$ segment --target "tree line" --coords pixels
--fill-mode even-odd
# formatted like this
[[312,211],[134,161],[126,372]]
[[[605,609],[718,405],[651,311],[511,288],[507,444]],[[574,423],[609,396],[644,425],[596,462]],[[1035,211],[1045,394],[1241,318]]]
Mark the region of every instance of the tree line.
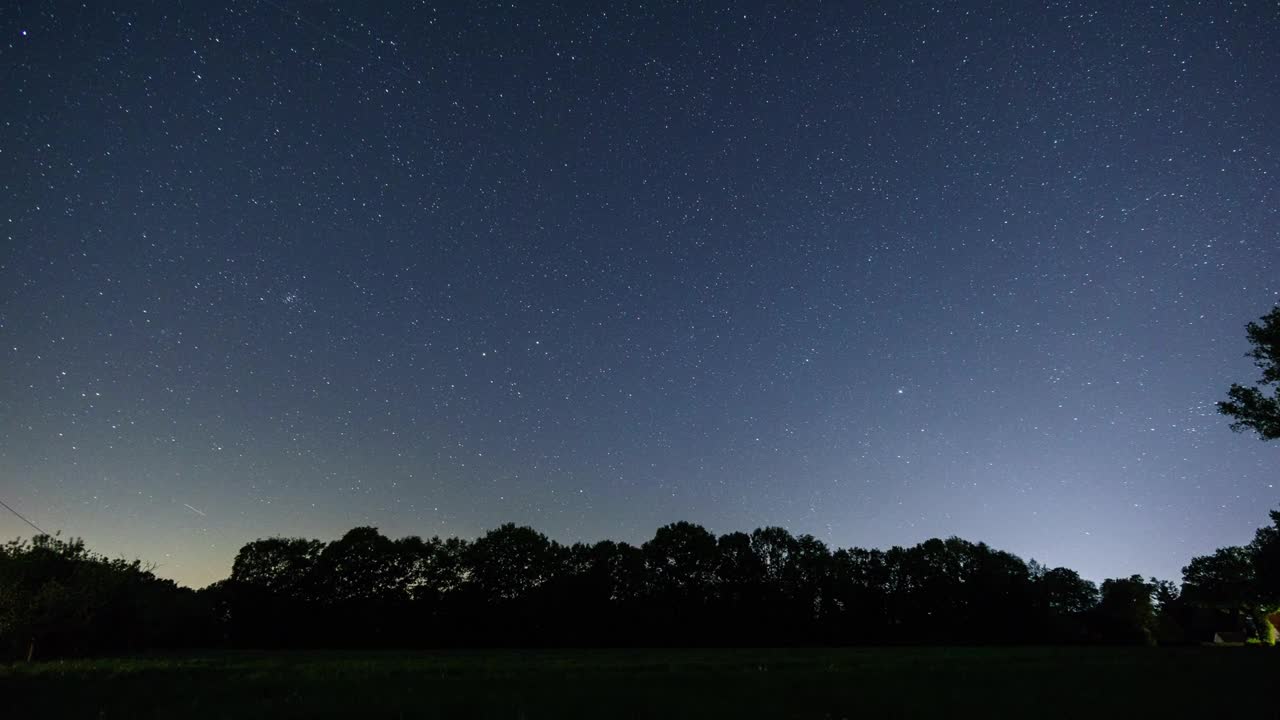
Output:
[[474,540],[411,537],[390,539],[371,527],[358,527],[332,542],[297,538],[266,538],[247,543],[236,555],[230,577],[197,591],[158,578],[140,563],[106,559],[87,550],[83,543],[45,536],[6,544],[0,552],[0,642],[9,657],[45,657],[187,646],[252,648],[657,645],[753,646],[774,645],[1065,643],[1173,644],[1209,641],[1220,631],[1242,632],[1264,642],[1274,640],[1267,614],[1280,608],[1280,512],[1271,513],[1272,525],[1259,529],[1252,544],[1195,558],[1185,567],[1181,584],[1135,576],[1092,583],[1066,567],[1048,568],[991,547],[957,538],[932,539],[911,547],[831,549],[819,539],[775,527],[718,535],[687,521],[664,526],[640,546],[612,541],[563,545],[528,527],[505,524]]
[[[387,538],[372,527],[355,528],[336,541],[272,538],[247,543],[236,555],[230,577],[198,591],[159,578],[141,563],[106,558],[87,549],[83,542],[42,535],[0,545],[0,654],[6,657],[45,657],[183,646],[286,647],[426,647],[496,645],[760,645],[890,643],[1200,643],[1225,630],[1273,645],[1280,608],[1280,511],[1248,546],[1224,548],[1189,561],[1180,584],[1137,576],[1107,579],[1099,587],[1067,568],[1047,568],[985,545],[952,537],[883,550],[831,549],[817,538],[772,527],[718,536],[688,521],[664,526],[640,546],[611,541],[563,546],[531,528],[506,524],[473,541],[456,538]],[[1252,361],[1263,372],[1256,386],[1232,385],[1219,408],[1237,431],[1252,431],[1265,441],[1280,438],[1280,310],[1279,306],[1246,327]]]

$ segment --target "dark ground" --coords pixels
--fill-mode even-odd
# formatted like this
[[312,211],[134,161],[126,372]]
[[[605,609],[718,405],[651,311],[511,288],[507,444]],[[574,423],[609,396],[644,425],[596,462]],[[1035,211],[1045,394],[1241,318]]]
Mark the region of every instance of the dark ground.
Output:
[[743,718],[982,717],[1280,717],[1280,650],[1261,648],[932,648],[668,650],[623,650],[213,653],[0,665],[2,717],[163,718],[422,717],[475,718]]

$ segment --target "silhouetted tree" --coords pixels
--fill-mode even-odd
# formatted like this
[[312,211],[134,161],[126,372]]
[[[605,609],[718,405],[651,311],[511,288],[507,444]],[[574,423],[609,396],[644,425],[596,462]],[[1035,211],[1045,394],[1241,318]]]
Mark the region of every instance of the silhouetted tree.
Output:
[[810,535],[795,537],[781,527],[766,527],[750,533],[730,533],[717,540],[714,574],[716,613],[721,635],[729,642],[742,638],[741,627],[750,627],[756,642],[783,643],[825,641],[818,624],[825,616],[837,612],[832,600],[832,554],[825,544]]
[[1271,623],[1267,616],[1273,618],[1280,607],[1280,511],[1271,511],[1269,515],[1272,523],[1257,530],[1253,541],[1248,547],[1248,554],[1254,570],[1254,577],[1256,585],[1255,598],[1257,605],[1255,616],[1264,640],[1270,643],[1275,643],[1278,628]]
[[895,616],[893,620],[896,632],[901,638],[910,640],[933,639],[940,641],[954,639],[962,631],[960,610],[962,601],[960,557],[942,539],[934,538],[910,548],[891,548],[887,556],[893,569],[890,591],[890,604]]
[[641,546],[645,564],[646,588],[642,621],[650,637],[676,643],[709,642],[713,634],[710,609],[716,588],[717,538],[700,525],[682,521],[659,528],[652,539]]
[[317,599],[319,588],[317,566],[325,544],[317,540],[277,537],[252,541],[241,548],[234,559],[230,579],[235,583],[256,588],[295,600],[307,601]]
[[551,640],[559,609],[554,605],[554,581],[563,576],[566,553],[564,548],[533,529],[509,523],[487,533],[469,546],[466,551],[467,581],[461,590],[471,603],[464,608],[471,617],[470,626],[471,636],[483,642],[503,644],[545,643]]
[[0,647],[8,657],[33,657],[131,650],[210,641],[210,612],[190,589],[180,588],[172,581],[158,579],[139,562],[105,558],[88,550],[80,539],[65,540],[41,534],[28,541],[16,540],[0,546]]
[[1143,580],[1142,576],[1134,575],[1128,578],[1107,579],[1101,585],[1101,598],[1097,611],[1102,639],[1107,642],[1125,644],[1154,644],[1156,636],[1156,608],[1153,599],[1157,584]]
[[760,557],[753,548],[751,535],[741,532],[734,532],[718,537],[716,551],[717,558],[714,572],[718,582],[719,595],[726,607],[740,607],[760,593],[760,585],[765,581],[766,569]]
[[1152,597],[1156,612],[1156,618],[1153,634],[1156,643],[1160,645],[1175,645],[1185,643],[1193,639],[1187,633],[1194,633],[1194,609],[1183,596],[1178,584],[1165,580],[1157,580],[1153,578],[1152,582],[1154,586]]
[[14,541],[5,545],[0,556],[0,635],[8,640],[10,654],[24,644],[27,661],[33,658],[37,648],[61,636],[64,640],[82,633],[89,627],[95,613],[104,602],[108,590],[100,585],[101,576],[90,569],[93,559],[82,540],[65,541],[46,535],[39,535],[30,542]]
[[1261,322],[1250,322],[1246,327],[1247,336],[1253,348],[1248,354],[1263,374],[1255,387],[1233,384],[1228,392],[1229,400],[1217,403],[1220,412],[1233,418],[1231,428],[1236,431],[1252,430],[1263,440],[1280,439],[1280,391],[1267,389],[1280,383],[1280,305],[1261,318]]
[[415,537],[410,539],[405,550],[410,560],[408,571],[408,584],[411,595],[416,600],[436,605],[443,603],[446,598],[459,592],[469,576],[468,556],[470,545],[467,541],[459,538],[442,539],[436,536],[425,542]]
[[633,602],[642,596],[646,588],[644,557],[641,549],[624,542],[617,542],[606,540],[591,546],[586,552],[591,574],[601,595],[610,603],[616,605]]
[[805,534],[796,538],[783,575],[785,596],[794,609],[796,619],[800,624],[801,635],[808,636],[815,632],[817,624],[832,610],[830,582],[832,555],[828,547],[812,535]]
[[766,527],[754,530],[750,535],[750,551],[754,557],[752,566],[758,575],[750,587],[753,597],[754,613],[760,634],[768,643],[779,644],[795,634],[795,627],[797,622],[794,592],[795,556],[799,549],[797,541],[786,529],[779,527]]
[[1183,577],[1182,594],[1187,601],[1200,606],[1228,611],[1234,614],[1245,613],[1256,604],[1257,590],[1252,560],[1247,549],[1242,547],[1219,548],[1213,555],[1194,557],[1187,566],[1182,569]]
[[889,631],[894,615],[891,611],[889,589],[895,573],[885,552],[875,549],[850,548],[838,550],[833,554],[831,568],[831,609],[829,615],[838,637],[845,641],[854,642],[884,641],[892,639]]
[[1280,607],[1280,511],[1247,548],[1226,548],[1188,563],[1181,586],[1137,576],[1106,580],[1100,590],[1068,568],[1049,569],[986,545],[953,537],[885,550],[831,549],[815,537],[771,527],[719,536],[687,521],[664,526],[642,547],[607,540],[564,547],[531,528],[506,524],[474,540],[408,537],[393,541],[369,526],[355,528],[333,542],[272,537],[247,543],[237,554],[230,577],[197,593],[156,578],[136,561],[105,560],[80,544],[43,537],[0,547],[0,647],[9,658],[35,651],[45,656],[206,643],[217,638],[237,646],[403,646],[599,644],[765,644],[1101,642],[1167,644],[1208,639],[1209,633]]
[[1257,529],[1253,542],[1248,547],[1248,555],[1254,568],[1257,597],[1262,604],[1272,607],[1280,606],[1280,511],[1271,511],[1269,515],[1273,524]]
[[1092,610],[1098,602],[1098,588],[1093,582],[1082,579],[1076,571],[1063,567],[1059,567],[1045,571],[1035,579],[1038,593],[1048,610],[1058,615],[1077,615]]
[[562,547],[535,530],[507,523],[476,540],[467,550],[470,579],[485,601],[492,603],[517,600],[528,597],[550,580],[557,571],[562,555]]
[[[1015,555],[994,549],[984,543],[973,543],[954,538],[947,543],[960,558],[961,592],[962,604],[959,621],[968,629],[958,634],[970,641],[1013,642],[1025,637],[1033,617],[1034,586],[1027,563]],[[980,637],[978,633],[985,633],[986,637]]]
[[1186,606],[1183,612],[1183,623],[1194,635],[1192,639],[1207,641],[1215,631],[1226,630],[1245,631],[1266,641],[1272,641],[1273,630],[1266,617],[1280,607],[1280,534],[1280,512],[1272,511],[1272,526],[1260,528],[1250,546],[1220,548],[1210,555],[1193,558],[1183,570],[1183,581],[1180,602]]
[[640,637],[632,633],[632,616],[644,587],[644,564],[639,549],[629,545],[606,540],[595,544],[576,543],[563,551],[560,573],[548,583],[543,595],[545,600],[542,611],[552,621],[550,642],[580,645],[588,645],[612,642],[627,642]]
[[1088,620],[1099,601],[1099,590],[1093,582],[1082,579],[1076,571],[1062,567],[1045,569],[1035,565],[1030,568],[1032,587],[1032,610],[1038,616],[1036,621],[1038,640],[1044,642],[1067,643],[1082,642],[1088,639]]
[[277,537],[252,541],[241,548],[233,562],[228,584],[219,588],[214,600],[228,620],[230,640],[236,644],[252,646],[307,645],[328,642],[332,634],[325,630],[320,611],[326,582],[320,571],[320,556],[326,545],[318,540]]
[[717,541],[714,535],[701,526],[682,521],[659,528],[652,539],[641,546],[650,576],[651,593],[661,597],[699,603],[707,601],[712,588],[717,558]]
[[753,550],[750,534],[742,532],[733,532],[720,536],[717,540],[714,575],[716,579],[715,605],[718,624],[717,632],[725,644],[733,644],[746,641],[740,628],[751,627],[762,631],[751,635],[756,638],[767,634],[768,610],[763,603],[763,587],[765,571],[759,557]]
[[409,597],[410,574],[413,568],[413,558],[403,551],[414,546],[413,539],[394,541],[382,535],[374,527],[358,527],[349,531],[341,538],[326,545],[320,554],[317,568],[322,584],[322,598],[331,603],[341,603],[380,600],[405,599]]
[[319,605],[316,609],[323,620],[331,642],[344,645],[397,644],[407,637],[416,620],[410,606],[416,573],[421,567],[421,554],[427,548],[418,537],[410,537],[392,541],[372,527],[358,527],[349,531],[341,538],[326,545],[320,553],[315,567]]

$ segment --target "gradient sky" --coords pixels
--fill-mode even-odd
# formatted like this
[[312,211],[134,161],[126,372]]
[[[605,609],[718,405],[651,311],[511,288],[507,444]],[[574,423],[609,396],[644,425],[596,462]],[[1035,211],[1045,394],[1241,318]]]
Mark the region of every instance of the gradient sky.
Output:
[[[1138,573],[1175,579],[1190,556],[1248,540],[1280,500],[1280,446],[1230,432],[1213,408],[1231,382],[1255,381],[1242,326],[1280,302],[1280,8],[1276,3],[801,3],[491,4],[403,4],[246,0],[226,3],[8,3],[0,17],[0,497],[45,529],[83,537],[99,551],[158,562],[159,574],[198,586],[224,576],[241,543],[276,534],[329,538],[371,523],[390,535],[476,535],[507,520],[535,526],[557,540],[647,539],[658,525],[687,518],[720,533],[775,523],[839,546],[884,547],[954,534],[1097,578]],[[0,536],[30,535],[30,527],[3,513]]]

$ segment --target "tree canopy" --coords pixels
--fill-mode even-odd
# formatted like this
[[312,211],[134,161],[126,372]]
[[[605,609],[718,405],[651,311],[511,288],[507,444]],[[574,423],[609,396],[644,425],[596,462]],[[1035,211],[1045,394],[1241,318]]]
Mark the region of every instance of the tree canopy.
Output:
[[15,540],[0,546],[0,656],[33,658],[91,653],[105,649],[134,650],[211,642],[212,616],[193,591],[157,577],[138,560],[108,559],[89,550],[82,540],[40,535],[30,540]]
[[1232,418],[1231,428],[1236,431],[1252,430],[1264,441],[1280,438],[1280,390],[1275,388],[1280,382],[1280,306],[1276,306],[1258,322],[1250,322],[1246,327],[1246,333],[1252,348],[1248,354],[1263,373],[1255,386],[1233,384],[1228,391],[1229,400],[1217,403],[1219,412]]
[[609,540],[565,546],[528,527],[507,523],[477,538],[388,538],[373,527],[356,527],[334,541],[278,537],[249,541],[236,555],[229,578],[197,592],[157,578],[137,561],[111,560],[90,552],[83,543],[44,536],[0,546],[0,648],[9,657],[67,655],[173,646],[218,644],[236,647],[400,647],[593,645],[835,645],[865,643],[1150,643],[1203,642],[1222,630],[1244,631],[1268,640],[1267,614],[1280,607],[1280,511],[1248,546],[1223,548],[1187,563],[1180,586],[1135,575],[1094,584],[1067,567],[1047,568],[992,547],[954,537],[887,549],[833,548],[812,536],[773,527],[719,535],[689,521],[664,525],[640,546]]

